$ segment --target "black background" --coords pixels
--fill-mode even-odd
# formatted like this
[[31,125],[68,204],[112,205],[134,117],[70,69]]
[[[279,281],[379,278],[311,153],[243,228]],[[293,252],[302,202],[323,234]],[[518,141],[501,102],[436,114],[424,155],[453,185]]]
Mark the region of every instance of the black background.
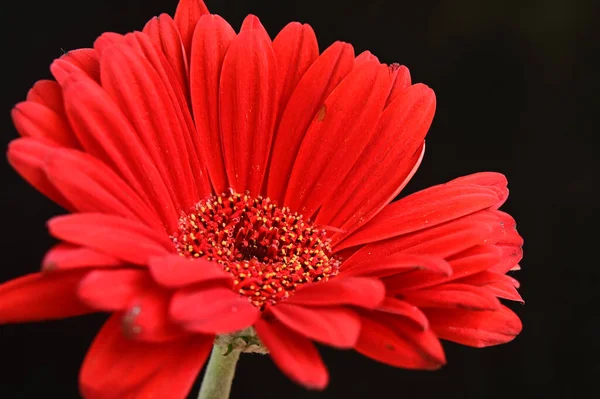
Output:
[[[417,1],[385,0],[359,1],[208,0],[208,7],[238,29],[245,14],[257,14],[273,38],[287,22],[295,20],[312,24],[322,49],[339,39],[353,44],[357,53],[369,49],[385,63],[398,62],[409,66],[415,82],[425,82],[437,92],[438,108],[428,139],[424,162],[405,192],[412,192],[474,171],[493,170],[507,174],[511,195],[504,209],[516,218],[525,241],[525,256],[518,274],[526,304],[513,307],[524,321],[524,332],[510,344],[481,350],[446,344],[448,365],[436,372],[407,371],[378,364],[355,353],[321,349],[331,374],[331,385],[322,393],[309,392],[287,380],[266,356],[246,355],[240,362],[231,397],[338,398],[386,397],[403,398],[558,398],[595,397],[600,370],[598,363],[600,265],[597,258],[598,220],[597,157],[599,66],[593,46],[598,44],[593,1],[513,0],[475,0]],[[162,12],[174,13],[176,0],[81,1],[58,0],[2,3],[4,49],[2,53],[2,147],[17,136],[9,117],[10,108],[23,99],[34,81],[50,77],[48,65],[65,51],[90,45],[103,31],[125,32],[141,28],[148,19]],[[77,372],[86,350],[104,318],[98,315],[62,321],[0,327],[0,398],[77,398]],[[0,282],[38,269],[45,250],[54,242],[47,235],[45,220],[63,211],[29,186],[2,161],[2,254]]]

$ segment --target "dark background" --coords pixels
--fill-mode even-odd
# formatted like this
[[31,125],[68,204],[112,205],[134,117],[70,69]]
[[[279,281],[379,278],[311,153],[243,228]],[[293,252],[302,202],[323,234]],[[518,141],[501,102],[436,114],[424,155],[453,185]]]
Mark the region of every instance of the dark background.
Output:
[[[504,209],[514,216],[525,239],[525,256],[518,274],[526,304],[513,307],[524,321],[524,332],[511,344],[480,350],[446,343],[448,363],[440,372],[407,371],[382,365],[354,353],[323,348],[322,352],[331,374],[331,385],[322,393],[309,392],[287,380],[266,356],[246,355],[240,362],[231,397],[342,398],[383,397],[406,398],[576,398],[597,396],[598,363],[600,264],[595,256],[598,246],[597,132],[598,93],[597,28],[592,1],[510,0],[403,1],[399,0],[348,1],[208,0],[208,7],[238,29],[245,14],[257,14],[273,38],[287,22],[295,20],[312,24],[322,49],[339,39],[353,44],[357,53],[369,49],[385,63],[398,62],[409,66],[415,82],[425,82],[437,92],[438,110],[428,138],[425,160],[406,192],[410,192],[466,174],[484,170],[500,171],[508,176],[511,195]],[[103,31],[125,32],[141,28],[148,19],[162,12],[174,13],[176,0],[83,1],[58,0],[34,2],[23,1],[2,4],[4,34],[2,98],[2,148],[17,135],[9,117],[10,108],[23,99],[35,80],[50,77],[48,65],[65,51],[90,45]],[[92,316],[69,320],[0,327],[0,398],[77,398],[77,374],[80,363],[104,317]],[[2,171],[2,256],[0,282],[38,269],[45,250],[54,242],[47,235],[45,220],[63,211],[26,184],[4,161],[0,163]]]

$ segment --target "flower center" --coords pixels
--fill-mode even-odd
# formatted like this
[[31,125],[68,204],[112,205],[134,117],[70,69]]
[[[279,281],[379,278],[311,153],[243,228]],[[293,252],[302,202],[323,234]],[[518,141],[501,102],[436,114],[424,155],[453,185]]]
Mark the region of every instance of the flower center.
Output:
[[179,221],[179,232],[171,237],[180,255],[191,258],[202,258],[215,261],[234,277],[234,289],[248,298],[251,303],[260,308],[288,297],[301,285],[321,281],[326,281],[338,273],[340,262],[334,257],[325,230],[316,228],[310,220],[304,220],[302,215],[295,212],[286,207],[278,207],[268,198],[250,196],[231,191],[199,202],[189,213],[182,216]]

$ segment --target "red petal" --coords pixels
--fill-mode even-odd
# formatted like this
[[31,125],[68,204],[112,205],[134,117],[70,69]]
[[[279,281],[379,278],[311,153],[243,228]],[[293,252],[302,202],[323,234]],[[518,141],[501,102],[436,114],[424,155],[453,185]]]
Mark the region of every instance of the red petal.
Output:
[[254,327],[259,337],[270,352],[270,356],[278,367],[292,380],[308,388],[322,390],[327,386],[329,377],[326,369],[317,350],[311,342],[302,336],[288,329],[277,322],[270,322],[263,319],[257,321]]
[[84,275],[80,272],[58,272],[56,273],[34,273],[7,282],[0,285],[0,324],[9,323],[16,323],[65,318],[94,312],[77,299],[76,289],[79,282]]
[[7,155],[10,165],[30,184],[44,195],[64,208],[68,210],[73,210],[74,208],[49,180],[43,170],[45,160],[56,148],[30,138],[22,138],[11,141],[9,145]]
[[342,272],[344,276],[364,276],[381,278],[413,270],[427,270],[449,276],[453,273],[450,265],[447,261],[440,257],[408,254],[404,253],[397,253],[390,256],[378,259],[372,262],[355,264],[347,267],[345,263],[342,264]]
[[192,36],[197,23],[201,16],[210,12],[202,0],[180,0],[174,15],[174,20],[179,30],[183,45],[186,51],[187,59],[190,59],[190,55],[192,44]]
[[325,100],[351,70],[354,63],[354,52],[352,46],[346,43],[336,42],[327,49],[323,53],[309,68],[298,83],[296,88],[292,94],[282,115],[275,137],[267,182],[267,192],[269,197],[278,204],[283,203],[285,193],[292,170],[296,156],[309,126]]
[[171,317],[190,331],[205,333],[228,333],[244,329],[252,325],[261,315],[260,310],[249,302],[247,298],[240,296],[228,288],[213,286],[203,288],[177,291],[172,300],[170,310]]
[[[382,114],[374,134],[350,172],[340,185],[340,189],[321,208],[315,222],[335,226],[350,233],[371,219],[396,197],[405,184],[421,154],[419,150],[432,121],[435,110],[435,94],[427,86],[418,84],[404,91]],[[383,228],[377,227],[377,233],[381,234]],[[414,211],[422,213],[421,208]],[[397,212],[390,215],[397,216]],[[372,236],[373,231],[367,233]]]
[[457,185],[449,183],[429,188],[408,196],[387,206],[359,230],[341,243],[335,248],[345,248],[356,245],[380,240],[414,232],[435,226],[473,213],[493,206],[498,200],[498,195],[493,188],[476,185]]
[[175,231],[177,227],[178,214],[168,190],[165,184],[140,140],[121,111],[101,87],[88,79],[78,78],[73,78],[64,85],[65,102],[67,114],[74,130],[86,151],[102,160],[121,174],[142,199],[150,201],[170,230]]
[[111,169],[97,159],[87,154],[78,151],[63,149],[58,149],[46,161],[44,168],[48,178],[67,200],[80,212],[98,212],[105,213],[141,221],[158,230],[163,228],[161,221],[153,210],[145,204],[129,186]]
[[157,256],[166,255],[170,252],[167,248],[171,245],[166,237],[155,232],[139,222],[108,215],[88,213],[90,214],[77,214],[55,217],[48,222],[48,227],[52,235],[67,242],[91,248],[134,264],[145,265],[151,256]]
[[399,94],[404,92],[404,90],[411,86],[411,78],[410,73],[407,67],[403,65],[394,64],[390,65],[391,71],[392,69],[393,81],[392,88],[388,97],[386,107],[390,105],[398,96]]
[[101,57],[104,51],[104,50],[110,47],[115,44],[120,43],[125,43],[125,36],[123,35],[112,32],[105,32],[98,37],[94,42],[94,48]]
[[402,316],[416,323],[421,329],[425,330],[429,329],[429,323],[427,318],[423,312],[419,308],[412,304],[392,297],[386,297],[384,301],[377,308],[378,311],[399,316]]
[[77,291],[78,297],[85,303],[92,308],[104,311],[116,311],[125,309],[136,294],[145,289],[149,278],[147,271],[139,269],[121,269],[117,270],[95,270],[90,272],[82,279]]
[[339,276],[328,281],[319,283],[309,284],[299,287],[295,293],[286,299],[286,303],[299,305],[314,306],[351,305],[368,308],[373,308],[379,305],[383,301],[385,293],[385,289],[383,285],[379,280],[363,277],[347,277]]
[[144,27],[143,32],[149,36],[156,47],[162,51],[172,68],[179,82],[181,88],[186,94],[188,91],[188,69],[186,57],[180,34],[174,21],[169,15],[164,13],[152,19]]
[[158,257],[150,258],[148,265],[153,278],[157,283],[166,287],[175,288],[183,287],[188,285],[212,281],[221,281],[225,284],[232,285],[232,275],[224,271],[220,265],[215,262],[202,259],[194,259],[194,260],[183,258],[177,255],[170,255],[166,257]]
[[31,101],[46,106],[59,115],[64,115],[64,103],[62,94],[62,90],[57,82],[50,80],[38,80],[29,91],[27,95],[27,101]]
[[428,289],[423,289],[404,292],[401,296],[402,299],[421,308],[458,308],[474,310],[497,310],[501,305],[497,298],[489,291],[483,288],[465,284],[456,284],[446,284]]
[[122,261],[109,255],[101,253],[91,249],[72,245],[64,243],[59,243],[49,251],[46,254],[42,263],[44,271],[51,271],[98,267],[114,267],[123,265]]
[[190,64],[190,78],[191,100],[202,156],[206,163],[215,193],[223,193],[229,188],[222,151],[219,124],[219,83],[224,56],[231,41],[235,36],[235,32],[221,16],[208,14],[201,17],[199,21],[193,36]]
[[96,399],[138,397],[138,393],[147,392],[146,387],[159,386],[164,392],[165,377],[170,376],[177,377],[168,385],[174,389],[167,396],[160,395],[161,398],[183,398],[192,386],[195,376],[199,371],[206,359],[212,342],[212,337],[199,337],[160,344],[148,343],[127,339],[123,334],[120,315],[115,315],[109,319],[94,340],[83,363],[80,373],[80,387],[82,395],[87,399]]
[[454,280],[486,270],[498,262],[500,258],[500,251],[493,245],[481,245],[470,248],[449,260],[453,273],[451,276],[442,276],[438,273],[434,273],[427,271],[417,271],[387,278],[383,279],[389,294],[401,292],[405,290],[412,290],[432,286]]
[[323,307],[310,308],[282,303],[277,304],[277,305],[270,307],[270,312],[287,327],[308,338],[339,348],[352,348],[356,342],[358,338],[360,330],[360,320],[356,313],[351,310],[338,307],[327,308]]
[[382,317],[378,319],[374,316],[362,316],[361,321],[362,325],[361,334],[355,348],[359,353],[392,366],[413,369],[437,369],[446,363],[443,350],[436,336],[429,330],[424,331],[412,325],[390,317]]
[[319,56],[319,50],[316,36],[313,30],[309,25],[296,22],[292,22],[285,26],[274,39],[273,44],[273,49],[277,58],[278,72],[279,116],[283,113],[292,93],[307,70]]
[[31,101],[25,101],[16,105],[11,112],[12,120],[20,134],[25,137],[30,137],[56,146],[60,146],[78,148],[79,144],[75,136],[67,122],[63,114],[58,114],[47,106]]
[[340,183],[348,173],[375,132],[375,127],[385,104],[390,84],[390,74],[386,66],[369,62],[359,68],[355,68],[336,88],[326,100],[307,131],[295,160],[285,198],[285,205],[300,212],[306,217],[311,217],[314,213],[338,188]]
[[245,29],[232,41],[223,62],[220,81],[220,120],[221,136],[228,179],[232,188],[238,192],[249,190],[254,196],[260,192],[270,151],[276,114],[277,82],[277,64],[271,44],[264,29]]
[[[181,123],[177,113],[177,106],[172,104],[171,99],[159,74],[141,52],[132,50],[128,45],[115,45],[105,50],[102,55],[101,66],[103,87],[130,122],[152,162],[156,167],[178,209],[187,209],[198,201],[198,190],[195,186],[195,179],[190,168],[190,157],[184,137],[190,137],[195,133],[188,130],[186,125]],[[152,119],[147,117],[153,115]]]
[[191,334],[172,321],[169,310],[172,297],[172,293],[158,287],[148,279],[143,290],[137,292],[129,302],[127,311],[123,317],[122,322],[123,331],[128,336],[135,339],[150,342],[164,342],[183,338]]
[[495,188],[498,195],[498,200],[494,205],[495,208],[499,208],[504,203],[508,197],[508,191],[507,186],[508,182],[505,176],[499,173],[493,172],[481,172],[457,178],[449,182],[449,184],[464,185],[476,185]]
[[99,59],[97,51],[95,49],[85,48],[70,51],[52,63],[51,67],[51,71],[55,78],[61,85],[73,74],[82,74],[98,82],[100,81],[100,76]]
[[503,235],[501,223],[496,216],[490,212],[482,211],[438,226],[409,234],[365,245],[357,251],[344,262],[345,267],[366,262],[374,263],[393,254],[402,253],[441,257],[446,258],[466,250],[474,246],[495,242]]
[[202,150],[190,111],[188,96],[181,88],[173,71],[163,53],[157,50],[150,40],[146,35],[139,32],[135,32],[125,36],[125,41],[132,51],[136,51],[140,50],[158,74],[163,83],[163,88],[168,96],[172,104],[175,108],[175,113],[184,132],[189,132],[181,137],[184,141],[190,155],[189,160],[189,168],[191,169],[198,191],[198,198],[204,198],[212,193],[210,183],[204,162],[201,156]]
[[491,271],[503,274],[515,269],[513,268],[522,260],[523,256],[523,249],[519,246],[510,246],[498,245],[498,247],[502,252],[502,258],[497,264],[490,268],[490,272]]
[[483,347],[505,343],[514,339],[522,331],[522,324],[518,316],[505,306],[501,306],[499,310],[491,311],[472,311],[461,309],[427,309],[426,313],[432,328],[440,338],[459,343],[465,345],[477,347]]
[[194,338],[186,342],[186,352],[182,353],[180,358],[173,357],[170,362],[164,365],[159,373],[155,374],[142,385],[130,392],[128,398],[134,399],[141,398],[178,399],[187,397],[195,381],[207,358],[213,342],[212,337],[203,337],[199,338]]

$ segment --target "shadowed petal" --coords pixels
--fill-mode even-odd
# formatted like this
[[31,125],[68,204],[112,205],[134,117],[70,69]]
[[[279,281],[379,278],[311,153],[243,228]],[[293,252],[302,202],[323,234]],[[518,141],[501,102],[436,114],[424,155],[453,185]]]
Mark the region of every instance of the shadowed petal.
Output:
[[[125,398],[138,398],[141,393],[153,393],[166,392],[165,398],[178,398],[185,397],[207,357],[212,343],[212,337],[194,337],[189,339],[160,344],[148,343],[132,340],[125,337],[121,328],[121,319],[119,315],[114,315],[106,323],[96,337],[87,354],[80,372],[80,389],[83,396],[88,399]],[[158,389],[152,392],[152,388]]]
[[329,378],[327,370],[317,350],[311,342],[302,336],[286,328],[278,322],[270,322],[263,319],[257,321],[254,327],[259,337],[270,352],[270,356],[278,367],[291,379],[308,388],[321,390],[325,388]]

